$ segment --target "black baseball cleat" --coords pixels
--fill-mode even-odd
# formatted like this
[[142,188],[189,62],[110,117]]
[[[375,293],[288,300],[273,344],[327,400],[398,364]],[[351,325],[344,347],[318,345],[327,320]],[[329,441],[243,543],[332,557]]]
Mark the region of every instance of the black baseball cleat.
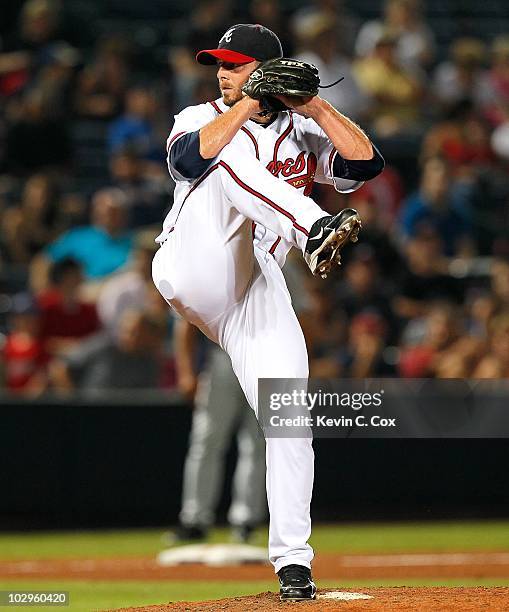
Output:
[[347,207],[335,216],[326,216],[319,219],[314,223],[310,230],[304,254],[304,258],[313,274],[326,278],[334,264],[340,265],[340,251],[349,241],[356,242],[361,228],[361,222],[356,210]]
[[301,565],[292,564],[284,567],[278,572],[280,587],[280,601],[295,601],[314,600],[316,597],[316,586],[313,582],[310,569]]
[[205,541],[208,534],[206,528],[198,525],[185,525],[179,524],[174,530],[164,534],[163,540],[166,545],[174,545],[189,542],[196,542]]
[[252,537],[255,531],[255,527],[250,524],[242,524],[244,525],[233,526],[231,530],[231,538],[234,542],[246,544]]

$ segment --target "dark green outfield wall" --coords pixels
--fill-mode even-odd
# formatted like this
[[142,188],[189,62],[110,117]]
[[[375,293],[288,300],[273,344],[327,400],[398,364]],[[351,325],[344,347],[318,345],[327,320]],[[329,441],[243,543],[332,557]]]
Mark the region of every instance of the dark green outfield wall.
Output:
[[[21,529],[31,527],[66,527],[146,525],[169,525],[175,522],[179,508],[182,470],[191,418],[191,411],[184,405],[133,405],[0,405],[0,529]],[[320,520],[396,518],[420,518],[509,516],[509,440],[315,440],[316,478],[313,515]],[[228,473],[232,469],[234,453],[229,452]],[[223,495],[221,517],[227,500]]]

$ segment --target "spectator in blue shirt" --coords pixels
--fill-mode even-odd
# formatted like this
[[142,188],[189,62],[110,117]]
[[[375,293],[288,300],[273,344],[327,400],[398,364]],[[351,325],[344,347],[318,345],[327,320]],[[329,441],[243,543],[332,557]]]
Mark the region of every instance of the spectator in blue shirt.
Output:
[[128,261],[132,248],[132,234],[126,230],[127,212],[125,201],[125,197],[119,189],[113,188],[107,188],[97,191],[93,198],[90,225],[74,228],[67,231],[45,249],[44,254],[37,258],[32,265],[32,283],[35,290],[43,288],[46,284],[48,267],[53,262],[60,261],[66,258],[72,258],[81,264],[86,279],[90,281],[101,281],[119,269]]
[[448,256],[473,255],[472,231],[470,220],[469,193],[465,186],[455,185],[451,176],[449,167],[446,161],[438,157],[431,157],[424,163],[421,179],[420,189],[408,197],[404,202],[400,218],[400,224],[403,235],[407,238],[412,238],[430,231],[436,232],[441,240],[444,255]]
[[139,156],[147,161],[160,162],[164,160],[164,145],[158,141],[154,125],[154,118],[157,107],[157,100],[151,89],[141,86],[133,86],[127,92],[125,98],[125,113],[110,124],[108,135],[108,146],[111,155],[127,147],[136,150]]

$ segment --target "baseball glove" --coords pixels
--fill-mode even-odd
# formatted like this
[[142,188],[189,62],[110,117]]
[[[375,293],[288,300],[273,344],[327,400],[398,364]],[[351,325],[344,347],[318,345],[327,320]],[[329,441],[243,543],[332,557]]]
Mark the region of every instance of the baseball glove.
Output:
[[293,97],[312,97],[318,94],[319,80],[319,74],[317,68],[312,64],[288,58],[275,58],[262,63],[251,75],[242,88],[243,93],[252,98],[259,100],[264,114],[286,110],[287,106],[274,96],[278,95]]

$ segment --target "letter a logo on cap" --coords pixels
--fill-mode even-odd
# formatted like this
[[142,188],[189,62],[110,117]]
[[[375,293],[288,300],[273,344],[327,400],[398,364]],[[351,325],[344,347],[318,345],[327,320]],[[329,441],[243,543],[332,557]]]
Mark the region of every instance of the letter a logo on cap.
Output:
[[219,41],[220,43],[224,41],[227,43],[230,43],[231,41],[232,35],[235,29],[234,26],[227,31]]

